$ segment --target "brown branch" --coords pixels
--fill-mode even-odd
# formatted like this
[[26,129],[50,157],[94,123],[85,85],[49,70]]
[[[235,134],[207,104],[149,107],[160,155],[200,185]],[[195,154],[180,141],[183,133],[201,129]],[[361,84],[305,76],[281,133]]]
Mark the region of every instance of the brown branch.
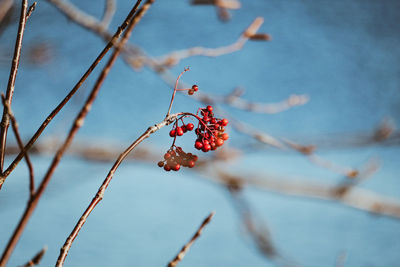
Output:
[[[12,112],[10,107],[6,102],[4,94],[1,94],[2,102],[4,106],[11,121],[12,128],[14,132],[17,143],[20,151],[24,149],[24,146],[21,138],[19,133],[19,129],[17,121],[13,113]],[[29,173],[29,187],[30,197],[32,197],[33,196],[35,191],[34,172],[33,166],[31,162],[30,157],[28,153],[26,153],[25,158]]]
[[[115,61],[120,51],[117,47],[116,49],[101,73],[84,106],[80,111],[71,128],[66,139],[55,155],[47,172],[34,195],[30,200],[15,230],[6,247],[0,260],[0,267],[4,267],[6,264],[9,258],[29,220],[49,182],[61,158],[78,131],[83,124],[84,120],[90,109],[92,104],[96,97],[99,90],[111,67]],[[121,42],[125,42],[134,26],[140,19],[144,11],[136,13],[136,11],[141,1],[139,0],[132,9],[124,23],[128,28]]]
[[46,252],[47,250],[47,246],[46,246],[41,250],[30,260],[25,264],[20,267],[31,267],[37,265],[39,265],[41,260]]
[[133,16],[136,10],[135,6],[130,12],[125,20],[118,29],[111,40],[107,44],[103,50],[101,51],[99,55],[81,78],[68,94],[48,116],[36,132],[25,146],[24,150],[21,151],[9,166],[0,177],[0,190],[2,185],[9,174],[13,171],[25,154],[33,145],[47,126],[51,121],[72,97],[96,67],[108,51],[112,48],[114,43],[119,37],[124,29],[127,27],[128,23]]
[[198,229],[189,242],[184,245],[180,251],[173,260],[169,262],[168,267],[174,267],[183,259],[185,255],[193,244],[199,238],[202,233],[203,229],[208,225],[215,214],[215,212],[211,212],[204,220]]
[[90,214],[101,200],[103,199],[105,191],[107,188],[113,177],[115,172],[118,168],[122,162],[134,148],[153,133],[154,133],[163,127],[170,124],[174,122],[179,114],[172,114],[167,117],[161,122],[149,128],[137,139],[123,152],[119,156],[110,170],[108,174],[89,205],[80,218],[75,226],[73,230],[66,240],[61,250],[56,266],[62,266],[63,263],[74,240],[83,226],[87,219]]
[[[16,77],[18,70],[21,53],[22,43],[26,22],[26,17],[28,5],[28,0],[22,0],[22,4],[21,8],[20,17],[17,36],[14,50],[14,54],[11,67],[6,93],[6,99],[5,103],[10,106],[11,106],[12,99],[14,91]],[[4,159],[6,143],[8,127],[9,127],[9,118],[6,111],[6,109],[4,106],[2,118],[0,126],[0,173],[4,172],[3,171]]]
[[31,15],[34,10],[35,10],[37,3],[38,2],[34,2],[29,8],[26,15],[26,19],[28,19]]

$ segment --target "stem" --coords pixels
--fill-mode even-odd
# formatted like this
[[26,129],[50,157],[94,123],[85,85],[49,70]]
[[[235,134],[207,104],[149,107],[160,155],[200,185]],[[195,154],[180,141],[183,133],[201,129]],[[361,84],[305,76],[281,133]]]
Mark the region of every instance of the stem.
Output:
[[[76,92],[102,59],[113,46],[121,34],[123,30],[127,27],[129,22],[132,18],[137,9],[137,2],[128,15],[125,20],[117,30],[113,37],[99,55],[74,87],[68,94],[50,114],[44,121],[36,132],[25,146],[25,148],[20,152],[9,166],[0,177],[0,190],[5,180],[8,176],[16,167],[20,161],[25,155],[33,145],[47,126],[51,121],[58,113],[71,98]],[[141,0],[137,1],[141,3]]]
[[[18,31],[14,50],[14,54],[11,67],[6,93],[6,99],[5,103],[10,106],[11,106],[12,99],[14,90],[16,77],[18,70],[21,53],[22,43],[26,22],[26,17],[28,5],[28,0],[22,0],[22,3],[20,17]],[[6,107],[4,107],[3,112],[2,118],[0,126],[0,173],[3,173],[4,158],[8,127],[9,127],[9,119]]]
[[[34,195],[30,199],[24,213],[19,222],[17,227],[14,232],[7,245],[0,261],[0,267],[4,267],[12,253],[21,235],[38,203],[50,180],[59,162],[78,131],[83,124],[84,120],[90,109],[92,104],[94,101],[100,88],[121,50],[117,47],[112,56],[100,75],[96,83],[84,105],[75,120],[70,130],[66,139],[55,155],[47,172]],[[123,45],[126,41],[130,34],[129,33],[133,28],[135,24],[139,21],[143,14],[143,8],[129,20],[126,21],[129,26],[129,30],[127,30],[126,34],[121,41]],[[142,0],[138,0],[129,14],[134,14]]]
[[168,111],[166,117],[168,117],[170,113],[174,99],[176,92],[178,89],[177,90],[178,83],[180,78],[185,72],[190,70],[189,68],[185,68],[183,72],[181,72],[177,79],[175,84],[174,89],[170,103]]
[[65,242],[61,249],[59,257],[57,261],[56,267],[62,266],[64,262],[70,248],[74,240],[83,226],[87,219],[90,214],[101,200],[103,199],[105,191],[113,177],[114,174],[122,162],[135,147],[151,135],[163,127],[170,124],[174,122],[179,114],[171,114],[166,117],[163,121],[149,128],[137,139],[123,152],[119,156],[110,170],[108,174],[92,200],[78,221],[73,230],[68,237]]

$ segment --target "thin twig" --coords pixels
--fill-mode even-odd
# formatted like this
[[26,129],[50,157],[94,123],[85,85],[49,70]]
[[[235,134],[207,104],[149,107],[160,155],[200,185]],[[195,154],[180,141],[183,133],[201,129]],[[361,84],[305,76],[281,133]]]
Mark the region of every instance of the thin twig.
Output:
[[[0,267],[4,267],[12,253],[19,239],[39,201],[49,182],[61,158],[79,129],[82,125],[85,117],[89,111],[92,104],[97,95],[98,91],[120,51],[119,49],[116,49],[114,53],[114,59],[110,58],[109,62],[105,67],[99,77],[92,91],[80,112],[75,120],[71,129],[63,145],[58,149],[46,174],[34,195],[30,200],[15,230],[6,247],[0,260]],[[139,12],[135,14],[138,7],[141,1],[138,0],[127,17],[123,25],[125,25],[131,28],[134,27],[132,25],[138,22]]]
[[123,152],[119,156],[110,170],[108,174],[89,205],[80,218],[75,226],[73,230],[66,240],[61,250],[56,266],[62,266],[63,263],[74,240],[83,226],[87,219],[90,214],[101,200],[103,199],[105,191],[107,188],[113,177],[115,172],[118,168],[122,162],[134,148],[144,140],[157,131],[163,127],[172,123],[173,123],[180,114],[172,114],[167,117],[161,122],[149,128],[137,139]]
[[[5,98],[4,94],[1,94],[2,102],[7,111],[9,117],[11,121],[12,128],[14,132],[20,151],[24,149],[24,146],[21,138],[19,133],[19,129],[17,121],[9,105],[5,102]],[[33,196],[35,191],[34,172],[33,166],[31,162],[30,157],[28,153],[26,153],[25,158],[26,163],[27,163],[29,174],[29,187],[30,197],[32,197]]]
[[37,265],[39,265],[41,260],[46,252],[47,250],[47,246],[43,247],[34,257],[25,264],[20,267],[31,267]]
[[31,15],[34,10],[35,10],[37,3],[38,2],[34,2],[29,8],[26,15],[26,19],[28,19]]
[[72,97],[96,67],[105,55],[113,46],[115,42],[119,37],[124,29],[127,27],[128,23],[134,14],[136,5],[130,12],[125,20],[118,29],[111,40],[107,44],[85,73],[80,79],[74,87],[52,112],[51,112],[25,146],[24,150],[19,153],[7,169],[5,170],[0,178],[0,190],[2,185],[9,174],[13,171],[25,154],[32,146],[36,141],[47,126],[51,121]]
[[[28,0],[22,0],[22,3],[20,17],[18,31],[14,50],[14,54],[11,67],[6,93],[6,99],[5,103],[10,106],[11,106],[12,99],[14,91],[16,77],[18,70],[21,53],[22,43],[26,22],[26,16],[28,5]],[[8,114],[4,106],[2,118],[0,126],[0,173],[3,173],[4,158],[6,143],[8,127],[9,127],[9,119]]]
[[199,238],[202,233],[203,229],[208,225],[215,214],[215,212],[211,212],[204,220],[196,232],[190,240],[189,242],[184,245],[180,251],[173,260],[169,262],[168,267],[174,267],[183,259],[185,255],[193,244]]
[[190,70],[189,68],[185,68],[183,72],[181,72],[177,79],[175,84],[173,93],[171,99],[170,103],[166,117],[168,117],[170,113],[174,99],[177,89],[179,81],[179,80],[181,77],[185,72]]

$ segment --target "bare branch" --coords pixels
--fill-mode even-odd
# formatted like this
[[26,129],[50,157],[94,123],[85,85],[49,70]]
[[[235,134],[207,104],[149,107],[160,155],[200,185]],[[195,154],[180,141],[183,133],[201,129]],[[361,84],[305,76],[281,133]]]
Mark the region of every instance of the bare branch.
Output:
[[[21,53],[23,37],[26,23],[26,16],[28,5],[28,0],[22,0],[22,4],[21,8],[19,24],[17,36],[14,50],[14,54],[10,71],[9,79],[6,92],[6,98],[5,103],[10,106],[11,106],[12,99],[14,91],[16,77],[18,70]],[[9,118],[7,114],[6,107],[4,107],[3,112],[2,118],[0,126],[0,173],[4,172],[3,171],[4,158],[6,143],[8,127],[9,127]]]
[[215,212],[211,212],[209,216],[204,219],[204,220],[198,229],[189,242],[184,245],[180,251],[173,260],[169,262],[168,267],[175,267],[184,257],[190,248],[194,243],[200,236],[201,235],[203,230],[206,226],[211,220],[215,214]]
[[116,9],[116,5],[115,0],[105,0],[105,9],[103,17],[101,23],[104,27],[105,28],[107,29],[112,20],[113,15],[114,16]]
[[[22,233],[46,188],[58,164],[69,145],[82,125],[86,116],[90,109],[92,104],[95,99],[100,88],[103,82],[116,59],[121,49],[116,48],[100,75],[85,104],[79,113],[73,124],[63,145],[58,149],[46,174],[34,195],[30,200],[15,230],[6,247],[0,260],[0,267],[5,266]],[[121,42],[126,42],[130,32],[143,15],[143,11],[136,13],[136,11],[141,1],[138,0],[127,17],[123,24],[119,29],[120,30],[127,26],[128,28]],[[145,8],[143,6],[141,10]]]
[[[21,138],[19,133],[19,129],[17,121],[9,106],[6,102],[4,94],[1,94],[2,102],[4,106],[11,121],[11,123],[20,151],[24,150],[24,146]],[[29,188],[30,196],[31,198],[34,194],[35,190],[34,173],[33,166],[29,157],[28,153],[26,153],[25,158],[26,163],[27,163],[29,174]]]

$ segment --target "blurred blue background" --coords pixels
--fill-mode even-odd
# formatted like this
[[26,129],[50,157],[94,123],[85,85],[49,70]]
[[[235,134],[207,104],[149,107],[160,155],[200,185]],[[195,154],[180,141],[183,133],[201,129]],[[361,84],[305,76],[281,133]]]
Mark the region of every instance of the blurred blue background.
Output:
[[[273,115],[252,113],[221,105],[228,114],[272,135],[310,143],[329,137],[338,146],[321,145],[318,154],[339,164],[358,168],[371,157],[380,159],[381,169],[360,186],[387,196],[400,198],[399,149],[397,142],[389,146],[373,145],[359,147],[340,145],[342,136],[369,133],[386,118],[399,125],[400,83],[400,2],[364,0],[342,1],[269,1],[243,1],[241,9],[232,11],[232,19],[226,23],[219,21],[214,6],[192,6],[189,1],[156,1],[134,31],[130,41],[152,56],[161,56],[173,51],[195,46],[218,47],[233,43],[256,16],[264,16],[265,22],[259,31],[271,34],[271,42],[248,42],[241,51],[215,58],[195,57],[184,60],[170,70],[177,76],[187,65],[192,68],[182,78],[186,83],[199,85],[201,91],[215,95],[227,94],[239,86],[245,89],[244,99],[259,102],[279,102],[294,94],[306,94],[311,98],[308,104]],[[167,173],[159,169],[155,163],[129,162],[120,166],[103,200],[90,217],[71,248],[64,266],[165,266],[175,255],[210,211],[216,211],[215,217],[180,265],[185,266],[274,266],[273,262],[260,254],[242,227],[227,191],[221,186],[211,183],[196,172],[185,169],[175,173]],[[286,196],[248,187],[243,193],[254,210],[269,227],[275,245],[284,257],[301,266],[334,266],[339,255],[346,253],[345,266],[398,266],[400,258],[400,221],[393,218],[373,215],[332,202]],[[49,113],[74,85],[105,45],[101,39],[68,20],[44,0],[40,2],[28,22],[24,40],[23,54],[17,79],[12,108],[19,122],[21,134],[27,141]],[[151,125],[162,120],[168,108],[171,89],[157,74],[146,68],[135,72],[120,59],[113,68],[75,141],[95,141],[99,146],[114,144],[120,151]],[[62,161],[28,225],[8,265],[16,266],[24,263],[46,244],[49,249],[40,265],[49,266],[54,264],[63,243],[106,175],[112,163],[84,161],[68,155]],[[220,168],[230,172],[247,174],[256,171],[261,174],[333,184],[343,178],[338,174],[311,164],[300,154],[278,152],[267,147],[252,149],[255,141],[230,129],[229,147],[245,150],[237,160],[221,164]],[[25,207],[28,196],[28,180],[25,166],[22,162],[5,184],[0,195],[0,251],[4,247]],[[65,137],[72,121],[99,73],[99,67],[65,108],[46,130],[40,140]],[[7,82],[17,26],[16,20],[0,35],[0,86],[4,93]],[[170,145],[169,130],[164,128],[141,145],[154,148],[161,158]],[[116,13],[109,29],[113,32],[133,6],[133,1],[119,0]],[[178,94],[172,110],[195,112],[202,104]],[[41,180],[51,161],[50,155],[32,156],[37,182]],[[100,17],[103,11],[103,1],[71,1],[93,16]],[[35,46],[45,48],[46,60],[40,64],[29,56]],[[192,140],[185,136],[181,145],[191,151]],[[11,132],[8,143],[14,143]]]

